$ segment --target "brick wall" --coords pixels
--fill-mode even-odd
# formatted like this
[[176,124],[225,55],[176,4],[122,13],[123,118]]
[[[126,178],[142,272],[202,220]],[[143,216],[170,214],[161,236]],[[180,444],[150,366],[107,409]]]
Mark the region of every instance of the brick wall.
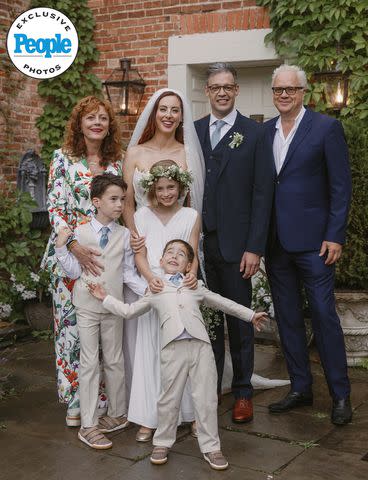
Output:
[[[149,96],[156,90],[167,85],[168,38],[174,35],[263,28],[269,27],[269,20],[265,8],[257,7],[255,1],[221,1],[217,0],[201,2],[197,0],[149,0],[89,0],[89,5],[93,12],[96,20],[95,38],[100,52],[100,61],[93,71],[104,81],[110,74],[112,69],[118,67],[120,58],[127,57],[135,59],[135,63],[147,84],[143,105]],[[14,0],[6,2],[0,0],[0,90],[0,187],[6,182],[14,182],[20,156],[30,147],[40,147],[35,121],[42,111],[42,102],[37,93],[37,81],[22,75],[6,61],[7,56],[4,47],[6,32],[12,20],[20,13],[28,8],[29,0]],[[127,142],[135,125],[136,117],[122,118],[124,137]]]
[[[101,54],[99,64],[95,69],[95,73],[102,79],[106,79],[114,68],[118,67],[119,58],[124,57],[133,58],[138,69],[147,84],[144,102],[154,91],[167,85],[168,38],[174,35],[239,30],[244,30],[269,27],[269,19],[265,8],[255,6],[257,1],[221,1],[217,0],[201,2],[197,0],[184,0],[180,1],[168,0],[140,0],[89,0],[89,6],[93,11],[97,24],[95,36]],[[124,138],[128,140],[135,123],[135,118],[124,118],[123,123]]]
[[38,81],[25,76],[18,72],[9,61],[7,55],[5,47],[6,33],[12,22],[20,13],[28,8],[29,0],[14,0],[10,2],[0,2],[0,190],[7,183],[15,183],[20,156],[29,148],[39,149],[40,143],[38,136],[38,131],[35,125],[36,118],[42,113],[42,103],[37,94],[37,87]]

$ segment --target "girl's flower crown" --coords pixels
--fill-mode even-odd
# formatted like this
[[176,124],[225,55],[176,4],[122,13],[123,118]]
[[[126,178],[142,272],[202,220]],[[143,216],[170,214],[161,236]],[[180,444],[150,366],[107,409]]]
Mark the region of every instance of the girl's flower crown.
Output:
[[140,180],[140,184],[145,191],[148,191],[151,186],[162,177],[177,181],[184,189],[188,189],[193,180],[192,172],[184,170],[180,167],[176,165],[171,165],[169,166],[157,166],[152,168],[150,172],[144,173],[142,179]]

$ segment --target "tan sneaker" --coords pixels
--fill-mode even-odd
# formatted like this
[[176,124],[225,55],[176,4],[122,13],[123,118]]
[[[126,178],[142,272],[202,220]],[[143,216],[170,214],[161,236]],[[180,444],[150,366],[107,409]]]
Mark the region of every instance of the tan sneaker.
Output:
[[101,432],[96,426],[88,428],[80,428],[78,434],[78,438],[84,443],[90,447],[99,450],[108,449],[112,447],[112,442],[107,438]]
[[228,463],[226,459],[223,455],[221,451],[214,451],[212,452],[204,453],[203,456],[206,461],[210,464],[211,468],[215,469],[216,470],[223,470],[227,469],[229,464]]
[[150,460],[152,464],[160,465],[166,463],[168,459],[168,453],[169,449],[167,447],[155,446],[151,454]]
[[118,417],[114,417],[104,416],[99,418],[98,429],[99,427],[100,432],[105,433],[110,433],[119,430],[127,428],[129,425],[129,420],[128,422],[126,415]]

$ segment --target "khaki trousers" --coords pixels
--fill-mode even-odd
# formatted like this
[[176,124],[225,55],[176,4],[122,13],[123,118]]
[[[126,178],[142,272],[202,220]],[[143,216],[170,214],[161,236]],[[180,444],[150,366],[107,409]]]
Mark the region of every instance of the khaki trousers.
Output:
[[161,392],[157,406],[158,412],[158,427],[153,438],[153,446],[171,447],[176,439],[176,432],[181,401],[186,382],[189,376],[197,426],[199,447],[203,454],[221,449],[218,433],[217,412],[217,372],[212,348],[210,344],[194,338],[170,342],[161,352]]
[[108,399],[108,416],[117,417],[127,413],[125,386],[125,377],[124,360],[122,347],[123,325],[123,319],[110,313],[97,313],[78,308],[76,310],[77,322],[80,340],[80,373],[79,382],[80,390],[81,424],[84,429],[98,424],[97,410],[98,406],[100,373],[99,364],[99,340],[101,339],[105,388]]

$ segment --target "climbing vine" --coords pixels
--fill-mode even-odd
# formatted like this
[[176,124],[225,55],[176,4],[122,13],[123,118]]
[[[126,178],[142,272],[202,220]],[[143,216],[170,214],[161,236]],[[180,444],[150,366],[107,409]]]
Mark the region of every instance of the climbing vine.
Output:
[[[353,116],[363,119],[368,117],[368,0],[257,0],[258,5],[268,7],[272,31],[266,37],[266,43],[273,43],[279,56],[290,63],[296,63],[306,71],[311,81],[313,72],[328,70],[335,67],[344,72],[349,72],[349,103],[341,112],[341,116]],[[313,103],[316,110],[323,111],[328,108],[323,97],[324,84],[314,82],[310,82],[310,90],[305,97],[306,103]]]
[[79,41],[79,50],[76,58],[72,66],[60,76],[40,82],[38,88],[39,95],[46,100],[41,116],[37,120],[36,124],[39,130],[40,139],[43,143],[41,154],[44,161],[48,163],[51,159],[53,150],[60,147],[63,141],[64,129],[72,109],[78,100],[88,95],[101,95],[101,81],[89,70],[93,63],[97,62],[99,55],[93,36],[95,21],[87,0],[32,0],[29,8],[44,7],[57,9],[66,15],[73,23],[78,33]]

